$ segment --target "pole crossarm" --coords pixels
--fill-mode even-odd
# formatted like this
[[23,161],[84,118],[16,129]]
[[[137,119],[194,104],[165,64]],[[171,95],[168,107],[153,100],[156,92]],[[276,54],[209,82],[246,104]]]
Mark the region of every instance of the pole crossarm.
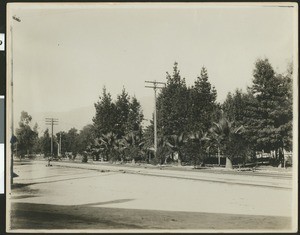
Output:
[[153,89],[160,88],[161,89],[165,87],[155,86],[144,86],[147,88],[155,88]]
[[161,84],[165,85],[167,84],[163,82],[151,81],[144,81],[147,83],[157,84]]
[[[155,89],[157,88],[161,89],[165,87],[166,85],[167,84],[163,82],[151,81],[145,81],[145,83],[148,83],[144,86],[147,88],[151,88]],[[152,85],[152,86],[150,85],[151,83]]]

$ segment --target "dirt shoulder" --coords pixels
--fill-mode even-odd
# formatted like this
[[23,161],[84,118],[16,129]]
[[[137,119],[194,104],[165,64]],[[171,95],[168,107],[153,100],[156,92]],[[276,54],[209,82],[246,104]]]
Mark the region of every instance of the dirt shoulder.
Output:
[[292,189],[292,175],[287,172],[282,173],[270,172],[243,172],[230,170],[210,169],[194,169],[191,167],[178,167],[156,166],[145,164],[124,164],[98,163],[85,163],[75,162],[59,161],[57,162],[52,162],[53,167],[54,166],[83,169],[101,171],[99,172],[110,171],[137,174],[161,177],[167,177],[183,179],[209,181],[230,184],[235,184],[257,186],[281,188],[288,189]]

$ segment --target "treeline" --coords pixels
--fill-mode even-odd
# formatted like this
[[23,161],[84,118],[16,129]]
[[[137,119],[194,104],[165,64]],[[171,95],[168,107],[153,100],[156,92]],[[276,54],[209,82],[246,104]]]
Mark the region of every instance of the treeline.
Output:
[[95,140],[88,148],[89,152],[95,160],[99,160],[100,156],[104,161],[134,161],[141,158],[144,153],[144,142],[142,125],[143,115],[140,103],[135,97],[130,97],[124,88],[115,101],[112,100],[110,93],[107,93],[105,87],[103,90],[102,96],[99,97],[99,101],[95,105],[96,113],[93,122],[95,136]]
[[[23,158],[26,156],[33,157],[37,154],[42,154],[47,157],[51,155],[51,134],[48,128],[45,130],[39,138],[39,136],[37,123],[36,122],[32,128],[32,116],[26,112],[22,111],[19,123],[19,126],[16,130],[16,143],[14,143],[14,154],[18,157]],[[83,155],[86,151],[87,146],[94,141],[94,128],[92,124],[84,126],[79,132],[76,128],[72,128],[66,132],[62,131],[57,133],[53,136],[53,145],[52,154],[56,157],[59,153],[64,156],[67,156],[71,159],[75,159],[78,154]]]
[[[246,92],[237,89],[234,93],[228,93],[226,100],[221,104],[216,101],[217,91],[210,83],[207,69],[203,67],[199,75],[191,86],[187,85],[179,70],[177,62],[173,65],[173,72],[166,75],[166,85],[159,93],[157,99],[157,119],[158,147],[155,155],[153,149],[154,143],[153,138],[154,134],[153,120],[147,128],[142,128],[143,115],[140,103],[135,97],[130,97],[124,88],[114,101],[111,94],[104,89],[95,105],[96,112],[91,125],[85,127],[79,133],[74,128],[67,132],[57,133],[56,140],[61,136],[62,146],[62,153],[71,151],[75,157],[78,153],[92,156],[94,160],[115,161],[145,161],[153,163],[165,163],[176,160],[179,164],[205,164],[213,157],[218,157],[218,163],[221,164],[220,156],[226,157],[226,167],[232,167],[232,163],[244,163],[255,160],[257,151],[273,152],[277,163],[284,162],[284,150],[292,152],[292,67],[290,66],[285,74],[279,74],[275,72],[268,59],[258,59],[254,65],[252,85],[248,87]],[[22,148],[31,151],[39,151],[49,154],[50,146],[45,146],[49,141],[49,131],[45,132],[43,136],[38,139],[36,132],[36,126],[32,128],[32,138],[23,138],[19,131],[26,129],[31,118],[21,118],[20,127],[17,131],[17,138],[20,146],[27,141]],[[33,141],[36,137],[39,141]]]
[[229,93],[225,101],[222,106],[226,118],[232,122],[236,126],[243,125],[245,129],[242,134],[245,144],[243,149],[252,151],[253,156],[255,151],[263,151],[268,153],[273,151],[275,159],[283,164],[284,158],[284,150],[288,151],[292,151],[292,132],[293,108],[292,79],[293,71],[291,63],[284,74],[277,74],[267,59],[256,61],[253,73],[253,78],[252,85],[248,89],[246,93],[236,90],[234,94]]
[[252,84],[245,93],[237,89],[233,94],[229,93],[225,101],[221,104],[216,103],[216,90],[209,84],[207,71],[203,67],[200,75],[191,87],[186,86],[185,79],[181,77],[177,64],[175,63],[172,75],[167,74],[167,86],[163,89],[158,98],[158,128],[160,139],[160,146],[161,157],[166,156],[170,151],[178,153],[179,160],[187,162],[203,161],[212,154],[226,156],[227,164],[230,168],[232,159],[244,163],[255,159],[257,151],[274,152],[275,163],[284,163],[284,150],[292,152],[292,121],[293,117],[292,106],[292,65],[288,68],[286,74],[277,74],[267,59],[256,60],[253,76]]

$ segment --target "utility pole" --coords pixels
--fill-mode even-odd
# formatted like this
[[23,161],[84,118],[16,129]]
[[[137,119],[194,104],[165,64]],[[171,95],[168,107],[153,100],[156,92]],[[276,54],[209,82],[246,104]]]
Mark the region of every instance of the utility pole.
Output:
[[60,135],[59,148],[59,157],[61,154],[61,133],[60,131]]
[[[13,182],[13,175],[14,177],[13,168],[13,148],[15,141],[16,143],[16,138],[14,135],[14,122],[13,103],[13,22],[14,22],[13,20],[10,27],[11,37],[11,55],[10,53],[11,71],[11,105],[10,103],[11,109],[11,141],[10,139],[11,147],[11,157],[10,176],[10,183],[12,186]],[[21,21],[18,17],[14,16],[13,15],[12,19],[18,22],[22,22]]]
[[59,158],[61,155],[61,132],[58,134],[60,134],[60,138],[59,141],[56,142],[58,146],[57,153]]
[[51,125],[51,156],[53,156],[53,127],[54,125],[58,125],[58,119],[52,118],[45,118],[45,121],[46,125]]
[[[157,118],[156,103],[156,99],[157,89],[161,89],[165,87],[166,85],[166,83],[154,81],[146,81],[144,82],[148,84],[144,86],[147,88],[153,88],[154,90],[154,155],[156,158],[157,148]],[[149,84],[151,85],[148,85]]]

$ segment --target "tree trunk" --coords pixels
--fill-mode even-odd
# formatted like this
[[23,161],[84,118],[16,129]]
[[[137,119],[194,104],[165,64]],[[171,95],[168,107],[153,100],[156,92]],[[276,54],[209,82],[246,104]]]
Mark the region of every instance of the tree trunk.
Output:
[[285,162],[283,149],[281,146],[279,149],[279,158],[281,163],[281,167],[285,167]]
[[178,166],[181,166],[182,164],[181,154],[178,152]]
[[[220,167],[220,150],[218,146],[218,164]],[[227,162],[227,161],[226,160],[226,162]]]
[[231,159],[230,160],[227,156],[226,159],[226,164],[225,168],[228,169],[233,169],[233,167]]
[[181,166],[182,164],[181,160],[178,156],[178,166]]
[[284,150],[282,146],[282,148],[283,162],[283,168],[286,168],[286,159],[284,154]]

